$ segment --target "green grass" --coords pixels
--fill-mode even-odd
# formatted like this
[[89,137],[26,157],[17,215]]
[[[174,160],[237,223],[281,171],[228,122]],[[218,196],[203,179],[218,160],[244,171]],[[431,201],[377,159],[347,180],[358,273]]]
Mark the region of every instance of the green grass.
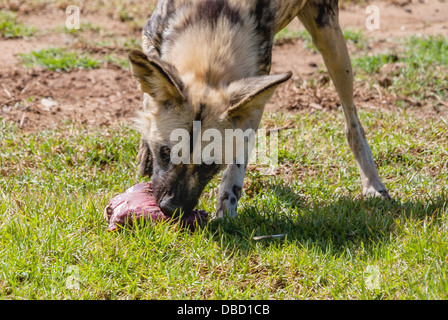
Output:
[[275,39],[275,41],[278,45],[278,43],[294,41],[298,39],[299,39],[304,42],[303,43],[304,48],[305,48],[310,51],[317,53],[318,52],[312,41],[312,39],[309,33],[305,30],[291,30],[287,27],[286,27],[276,34]]
[[[448,151],[447,147],[448,119],[421,119],[405,113],[359,112],[365,128],[380,174],[395,200],[391,202],[362,198],[359,175],[343,134],[343,114],[319,112],[305,115],[271,114],[265,116],[264,125],[271,127],[294,127],[280,134],[279,168],[275,176],[263,175],[258,167],[248,172],[237,219],[211,223],[201,230],[191,233],[168,224],[149,225],[113,234],[108,233],[102,212],[110,198],[141,180],[136,173],[136,151],[139,135],[126,125],[103,128],[87,128],[68,123],[59,128],[26,134],[14,125],[0,120],[0,291],[0,299],[429,299],[447,299],[448,285],[446,266],[448,262]],[[447,40],[441,37],[403,39],[399,51],[378,53],[369,57],[369,41],[361,31],[344,30],[345,38],[357,49],[352,55],[358,79],[375,83],[380,70],[386,63],[403,63],[406,67],[391,75],[393,82],[387,91],[423,100],[431,92],[446,98]],[[81,68],[97,68],[106,61],[128,68],[126,56],[114,53],[97,58],[89,52],[71,52],[69,48],[56,48],[22,55],[24,64],[63,71]],[[97,12],[100,8],[119,20],[145,19],[147,12],[113,1],[94,0],[83,5],[83,12]],[[216,189],[220,183],[217,177],[207,187],[199,204],[200,208],[213,212],[217,202]],[[315,50],[306,31],[293,32],[286,29],[276,39],[303,39],[307,49]],[[64,9],[68,3],[64,0],[48,1],[26,1],[30,8],[49,5]],[[135,47],[139,43],[107,38],[102,46]],[[73,266],[79,270],[79,289],[71,289],[66,282],[73,273]],[[286,234],[285,238],[254,241],[253,236]],[[10,9],[22,1],[0,1],[0,7]],[[84,24],[80,31],[100,31],[96,26]],[[377,280],[375,289],[368,285],[371,275]]]
[[437,94],[443,100],[447,97],[448,89],[448,38],[441,36],[420,37],[414,36],[409,38],[401,40],[400,47],[402,51],[394,52],[384,52],[369,56],[369,55],[355,57],[352,61],[359,78],[364,79],[372,79],[372,75],[379,73],[382,67],[387,64],[394,63],[400,67],[395,72],[389,75],[393,84],[389,90],[398,94],[403,97],[414,98],[419,100],[423,100],[432,94]]
[[358,49],[363,50],[368,49],[369,46],[368,39],[363,33],[361,30],[357,30],[345,29],[343,31],[344,36],[346,40],[349,44],[351,43]]
[[[249,171],[237,219],[211,223],[201,230],[191,233],[168,224],[149,225],[113,234],[107,233],[102,211],[110,198],[141,180],[136,173],[136,150],[139,140],[138,133],[124,125],[105,128],[87,128],[71,125],[37,133],[24,133],[14,126],[0,120],[0,259],[0,299],[345,299],[446,299],[448,290],[446,267],[448,260],[448,178],[447,119],[424,120],[405,114],[360,111],[361,120],[365,127],[380,173],[396,201],[392,202],[362,198],[359,177],[343,133],[343,116],[338,113],[317,113],[305,115],[271,114],[265,116],[264,125],[281,127],[287,125],[294,128],[280,133],[279,171],[273,176],[264,176],[258,168]],[[218,198],[214,190],[219,184],[218,177],[209,184],[199,204],[200,208],[213,212]],[[79,271],[79,290],[71,289],[66,284],[74,265]],[[269,235],[284,233],[286,238],[257,241],[252,240],[253,235]],[[368,285],[372,269],[377,280],[375,289]]]
[[393,63],[398,61],[398,57],[394,54],[381,53],[371,56],[367,56],[359,58],[354,59],[353,62],[354,67],[363,72],[369,74],[374,73],[378,73],[384,65],[389,63]]
[[[369,39],[359,30],[348,30],[343,31],[347,43],[353,45],[357,50],[351,53],[353,66],[359,80],[377,84],[379,76],[383,67],[388,64],[398,66],[389,74],[385,74],[390,80],[391,84],[387,87],[388,92],[398,95],[401,100],[411,99],[423,102],[430,97],[434,99],[434,95],[444,102],[448,96],[448,38],[443,36],[412,36],[408,38],[393,40],[398,43],[397,49],[389,50],[369,55]],[[305,30],[293,31],[285,28],[275,36],[277,42],[301,39],[304,43],[304,47],[311,51],[317,52],[310,36]],[[404,104],[400,100],[398,104]]]
[[102,64],[106,62],[114,64],[124,69],[129,69],[130,65],[127,56],[113,53],[104,55],[100,58],[93,54],[88,52],[80,53],[63,48],[50,48],[39,51],[34,51],[29,54],[21,54],[23,64],[28,67],[38,66],[55,71],[69,71],[75,69],[85,69],[87,70],[100,68]]
[[276,41],[281,40],[293,40],[301,38],[307,41],[312,41],[311,37],[307,31],[305,30],[291,30],[287,27],[283,29],[275,35],[275,39]]
[[104,57],[104,61],[114,64],[122,68],[123,69],[129,69],[130,67],[130,63],[128,58],[127,57],[123,57],[125,58],[112,54],[108,54]]
[[80,23],[79,28],[68,29],[66,26],[62,26],[55,29],[55,32],[59,33],[62,32],[75,35],[81,33],[82,33],[89,31],[95,33],[100,33],[101,31],[101,27],[93,24],[89,22],[84,22]]
[[36,30],[32,27],[28,27],[18,21],[15,14],[11,12],[5,11],[0,11],[0,38],[18,38],[29,37],[33,35]]
[[71,52],[60,48],[50,48],[38,51],[34,51],[29,54],[21,54],[23,62],[27,67],[38,66],[46,68],[50,70],[63,71],[68,71],[74,69],[90,69],[99,68],[101,63],[100,61],[85,54],[80,54],[75,52]]

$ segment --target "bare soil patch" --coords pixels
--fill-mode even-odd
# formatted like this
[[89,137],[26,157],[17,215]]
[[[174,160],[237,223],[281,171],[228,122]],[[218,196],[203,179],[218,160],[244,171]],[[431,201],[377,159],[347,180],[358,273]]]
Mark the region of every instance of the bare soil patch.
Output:
[[[2,116],[18,123],[25,129],[44,128],[55,126],[62,121],[68,119],[88,125],[108,125],[115,122],[127,121],[135,115],[136,107],[141,104],[141,95],[137,88],[135,81],[131,78],[129,72],[113,65],[109,65],[99,69],[87,71],[80,70],[64,73],[42,69],[33,69],[29,70],[13,69],[1,75],[0,80],[4,89],[2,93],[3,106],[1,110]],[[53,103],[44,102],[48,100]],[[10,97],[5,99],[5,95]]]

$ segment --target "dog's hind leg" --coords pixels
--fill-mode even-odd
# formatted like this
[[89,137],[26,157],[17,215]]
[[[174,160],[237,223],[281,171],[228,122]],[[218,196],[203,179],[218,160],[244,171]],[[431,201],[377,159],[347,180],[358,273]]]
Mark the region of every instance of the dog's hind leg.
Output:
[[350,59],[344,36],[340,28],[338,18],[338,0],[317,0],[315,1],[308,1],[304,8],[299,12],[298,16],[301,21],[312,37],[313,42],[322,55],[329,73],[338,93],[344,111],[346,123],[346,134],[350,147],[354,154],[361,176],[363,188],[363,193],[368,196],[382,197],[386,199],[390,199],[389,193],[380,178],[374,163],[372,152],[365,137],[365,133],[359,120],[353,98],[353,73]]

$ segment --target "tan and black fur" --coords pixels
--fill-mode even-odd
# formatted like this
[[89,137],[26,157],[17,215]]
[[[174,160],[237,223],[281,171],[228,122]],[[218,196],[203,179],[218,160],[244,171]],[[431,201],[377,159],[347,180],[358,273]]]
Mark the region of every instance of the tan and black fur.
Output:
[[[338,22],[338,0],[160,0],[154,12],[143,31],[143,52],[135,51],[130,53],[133,74],[140,84],[145,96],[144,108],[137,122],[142,138],[138,157],[140,174],[152,176],[155,194],[158,204],[166,214],[172,214],[181,210],[188,212],[195,206],[205,186],[225,166],[214,164],[188,164],[173,165],[168,159],[173,143],[170,139],[171,130],[180,128],[191,131],[194,121],[201,121],[203,131],[213,128],[223,133],[225,129],[258,129],[265,105],[277,86],[291,78],[291,73],[270,75],[271,58],[274,35],[295,18],[299,18],[313,38],[313,42],[321,53],[339,95],[345,113],[347,138],[360,171],[364,194],[371,196],[390,197],[378,174],[353,102],[353,73],[345,41]],[[220,188],[217,212],[217,217],[235,216],[242,189],[246,166],[234,163],[227,165]]]

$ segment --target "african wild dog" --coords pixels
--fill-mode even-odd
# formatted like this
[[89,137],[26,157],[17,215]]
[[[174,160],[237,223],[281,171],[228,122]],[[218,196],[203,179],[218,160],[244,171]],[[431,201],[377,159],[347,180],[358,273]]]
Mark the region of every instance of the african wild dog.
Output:
[[[346,134],[360,171],[364,194],[389,199],[389,195],[378,174],[353,102],[353,73],[344,37],[338,24],[338,0],[160,0],[155,10],[143,31],[143,52],[133,50],[129,56],[134,77],[138,80],[145,95],[145,110],[141,112],[137,123],[142,136],[138,157],[140,174],[152,176],[155,196],[158,204],[165,213],[172,214],[180,209],[186,212],[193,210],[206,184],[225,166],[217,164],[174,164],[170,162],[170,153],[174,143],[169,139],[173,129],[181,128],[191,132],[194,121],[201,121],[203,131],[213,127],[223,133],[226,128],[257,129],[261,120],[265,104],[278,85],[290,79],[291,73],[270,75],[271,57],[274,35],[297,16],[311,35],[314,43],[323,56],[342,103],[346,121]],[[236,216],[236,208],[241,195],[246,165],[227,164],[219,190],[217,217]]]

